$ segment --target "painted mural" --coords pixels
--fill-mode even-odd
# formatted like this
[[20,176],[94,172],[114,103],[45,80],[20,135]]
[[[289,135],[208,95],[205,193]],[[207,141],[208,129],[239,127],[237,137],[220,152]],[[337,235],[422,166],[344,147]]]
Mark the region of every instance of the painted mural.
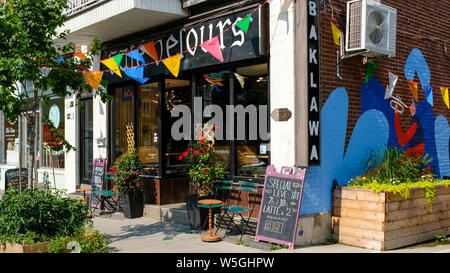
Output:
[[[405,63],[404,75],[407,80],[412,82],[417,74],[421,84],[426,100],[418,101],[418,97],[414,92],[418,90],[411,87],[411,100],[406,103],[402,102],[407,108],[400,112],[397,104],[391,104],[390,99],[385,99],[386,89],[374,76],[366,83],[364,79],[361,89],[361,114],[351,134],[347,149],[345,149],[345,141],[347,129],[348,107],[349,98],[345,88],[339,87],[332,92],[323,106],[321,112],[321,133],[322,165],[308,168],[301,210],[302,215],[331,211],[333,185],[347,185],[351,179],[363,174],[367,171],[366,164],[371,152],[384,149],[385,145],[391,146],[395,145],[411,155],[422,156],[428,153],[433,159],[430,165],[437,177],[450,176],[450,129],[447,118],[441,114],[435,117],[432,108],[433,103],[432,90],[429,85],[431,76],[429,67],[423,55],[416,47],[410,53]],[[399,115],[407,115],[411,118],[409,128],[402,128],[399,119]]]

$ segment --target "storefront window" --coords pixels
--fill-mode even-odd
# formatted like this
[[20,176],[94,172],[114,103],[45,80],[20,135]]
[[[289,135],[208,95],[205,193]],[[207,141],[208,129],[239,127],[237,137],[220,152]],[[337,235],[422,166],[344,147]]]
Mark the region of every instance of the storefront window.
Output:
[[18,122],[9,122],[9,121],[5,119],[4,133],[5,141],[5,159],[7,164],[13,165],[17,165],[19,162],[19,149],[18,126]]
[[[268,141],[261,133],[260,123],[261,118],[266,120],[268,125],[269,118],[261,116],[259,112],[260,107],[264,107],[268,105],[268,73],[267,64],[261,64],[245,67],[240,67],[236,69],[234,85],[235,95],[235,105],[241,105],[245,107],[253,104],[258,113],[258,120],[257,125],[251,129],[249,125],[249,115],[246,115],[245,130],[245,139],[240,139],[236,140],[237,159],[236,174],[239,176],[245,176],[260,177],[264,176],[266,168],[268,164],[269,157],[268,152]],[[262,131],[268,131],[266,126]],[[257,132],[251,132],[249,131],[257,129]],[[257,133],[256,138],[254,133]]]
[[[216,105],[221,107],[223,113],[226,113],[226,105],[229,105],[230,92],[229,83],[230,71],[221,71],[213,73],[199,74],[199,95],[202,99],[203,108],[203,123],[207,123],[211,118],[205,116],[209,116],[208,109],[204,109],[209,105]],[[216,134],[215,147],[215,153],[218,166],[224,168],[224,174],[231,174],[231,148],[230,150],[231,141],[226,139],[226,135],[227,131],[226,122],[223,122],[223,128],[216,127],[216,133],[221,135],[220,137]],[[199,128],[194,128],[197,133]],[[211,114],[212,117],[215,114]]]
[[138,86],[138,101],[137,142],[137,146],[139,157],[144,166],[144,175],[158,176],[159,172],[159,155],[158,148],[160,140],[159,138],[158,117],[158,83],[154,82]]
[[113,127],[115,136],[113,139],[114,143],[113,160],[114,160],[126,152],[128,147],[127,143],[126,124],[129,122],[133,122],[132,104],[133,100],[133,88],[129,86],[125,87],[116,88],[114,93],[115,97],[114,104],[114,123]]
[[[42,127],[42,140],[43,146],[41,150],[42,154],[40,160],[40,167],[59,168],[64,168],[64,160],[65,156],[63,148],[60,141],[62,140],[58,141],[48,125],[44,123]],[[42,107],[43,111],[43,115],[48,118],[53,125],[58,130],[58,134],[64,137],[65,122],[64,109],[64,99],[58,99],[54,100],[50,100],[48,104]]]
[[170,175],[183,175],[185,172],[186,163],[177,159],[187,149],[189,141],[187,140],[183,140],[175,141],[172,137],[171,130],[173,123],[177,121],[179,117],[171,117],[171,113],[174,107],[181,104],[190,107],[190,99],[191,89],[189,80],[175,79],[165,79],[165,86],[164,99],[165,107],[161,110],[164,114],[164,118],[167,122],[163,123],[164,139],[165,141],[161,144],[165,145],[165,174]]

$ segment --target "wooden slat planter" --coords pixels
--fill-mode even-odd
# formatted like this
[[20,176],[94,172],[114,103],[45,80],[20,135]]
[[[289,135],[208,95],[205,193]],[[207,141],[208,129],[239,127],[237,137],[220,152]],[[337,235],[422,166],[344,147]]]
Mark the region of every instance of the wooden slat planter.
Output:
[[336,187],[333,192],[333,212],[332,223],[333,237],[343,244],[378,250],[388,250],[402,247],[434,239],[434,234],[445,235],[450,235],[450,188],[443,185],[435,185],[435,194],[431,212],[422,188],[411,188],[410,197],[405,201],[400,195],[386,192],[376,192],[368,189],[345,187]]

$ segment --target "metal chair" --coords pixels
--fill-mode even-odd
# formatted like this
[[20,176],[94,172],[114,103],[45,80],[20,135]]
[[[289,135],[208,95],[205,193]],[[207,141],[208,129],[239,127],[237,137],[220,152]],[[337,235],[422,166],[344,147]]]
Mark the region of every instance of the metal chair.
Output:
[[115,178],[112,176],[105,175],[104,180],[103,189],[94,191],[91,192],[91,198],[95,197],[96,202],[94,207],[98,207],[100,204],[100,216],[105,210],[109,210],[112,212],[122,211],[120,204],[120,196],[118,192],[112,191],[113,186]]
[[[214,199],[218,199],[224,202],[221,204],[216,205],[212,205],[212,209],[214,209],[222,207],[222,208],[228,206],[230,202],[230,199],[233,181],[229,180],[215,180],[214,182],[213,180],[214,186]],[[199,204],[198,206],[201,208],[205,208],[209,209],[209,205],[205,205]],[[221,215],[221,211],[218,212],[220,213],[215,213],[218,215],[219,219],[220,219],[224,218]],[[201,228],[202,231],[204,227],[206,223],[206,221]],[[217,232],[217,228],[215,232],[216,234]]]
[[[241,234],[240,241],[248,228],[249,228],[254,235],[256,231],[249,225],[249,221],[252,213],[255,207],[257,195],[257,190],[258,184],[251,182],[243,181],[239,181],[239,185],[236,192],[235,200],[235,204],[223,208],[224,214],[223,218],[226,224],[225,216],[229,221],[226,228],[228,228],[225,235],[232,230],[231,227],[234,226]],[[249,197],[248,200],[249,206],[245,206],[241,205],[242,199],[242,192],[247,192]],[[241,219],[242,231],[234,221],[234,215],[239,215]],[[244,217],[243,213],[248,213],[248,217]]]

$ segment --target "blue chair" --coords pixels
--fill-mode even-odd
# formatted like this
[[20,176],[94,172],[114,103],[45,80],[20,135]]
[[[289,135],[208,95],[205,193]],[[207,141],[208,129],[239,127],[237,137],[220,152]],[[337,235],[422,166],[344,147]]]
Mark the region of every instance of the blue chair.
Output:
[[[222,204],[212,205],[213,213],[217,214],[220,220],[222,217],[220,209],[218,213],[217,213],[217,209],[219,208],[228,206],[230,202],[230,199],[233,181],[229,180],[215,180],[214,182],[213,180],[214,186],[214,199],[218,199],[224,202]],[[198,204],[199,208],[204,208],[209,209],[209,205]],[[200,229],[203,230],[204,226],[207,222],[207,220]],[[216,232],[217,234],[217,230],[216,228]]]
[[[227,231],[225,232],[225,236],[227,235],[228,231],[232,231],[232,225],[241,233],[240,240],[241,240],[247,229],[250,229],[254,236],[255,230],[250,226],[249,221],[256,204],[256,200],[258,196],[257,190],[258,184],[251,182],[243,181],[239,181],[239,186],[235,192],[236,194],[235,198],[229,198],[235,200],[234,205],[227,206],[223,208],[224,214],[223,219],[227,226]],[[241,205],[242,201],[242,192],[248,193],[248,201],[249,205],[245,206]],[[241,219],[242,231],[234,221],[234,215],[239,215]],[[247,217],[244,216],[245,213],[248,213]],[[229,219],[227,224],[225,218]]]

